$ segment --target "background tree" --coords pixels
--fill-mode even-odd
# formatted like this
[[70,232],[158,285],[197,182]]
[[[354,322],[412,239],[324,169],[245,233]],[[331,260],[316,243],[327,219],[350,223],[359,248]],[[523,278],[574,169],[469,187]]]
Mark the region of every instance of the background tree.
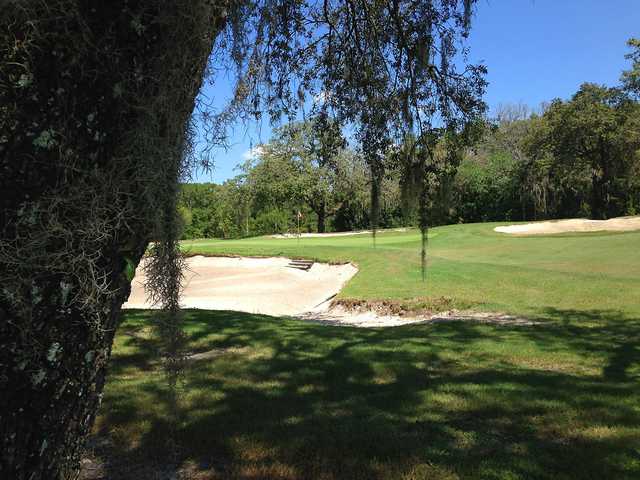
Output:
[[[411,132],[381,151],[380,206],[378,224],[383,227],[420,225],[420,214],[432,225],[456,222],[526,220],[587,216],[591,215],[593,168],[579,153],[580,144],[573,135],[594,136],[603,123],[597,121],[570,131],[564,128],[565,120],[558,120],[558,111],[576,102],[559,100],[534,110],[522,104],[500,104],[494,117],[468,125],[466,144],[472,139],[472,147],[464,147],[464,143],[449,143],[457,137],[444,130],[432,129],[431,147],[425,150]],[[290,229],[297,209],[305,211],[303,230],[313,231],[310,220],[319,218],[313,210],[315,198],[323,199],[335,216],[328,215],[327,228],[334,230],[364,229],[371,225],[371,169],[364,160],[364,152],[344,147],[321,167],[315,152],[323,146],[317,132],[331,131],[311,121],[304,123],[291,123],[276,133],[281,151],[287,152],[291,173],[300,177],[289,184],[300,183],[298,198],[289,191],[285,212],[272,211],[276,206],[264,207],[252,201],[247,177],[251,177],[253,186],[281,179],[276,175],[259,175],[258,163],[251,164],[246,172],[224,185],[225,196],[219,188],[210,200],[212,212],[229,211],[224,222],[219,221],[220,214],[190,212],[191,224],[184,233],[192,238],[197,231],[220,237],[274,233]],[[637,213],[640,202],[640,156],[638,150],[638,99],[626,88],[613,89],[597,87],[616,100],[605,107],[619,119],[609,127],[610,138],[616,144],[607,146],[611,171],[611,215],[632,215]],[[332,122],[336,131],[327,136],[339,146],[342,142],[336,122]],[[422,185],[428,186],[424,210],[420,211]],[[224,224],[229,225],[224,232],[217,227]],[[559,146],[558,139],[565,139],[564,147]],[[284,206],[287,200],[281,197],[279,205]],[[240,220],[239,211],[246,212]]]
[[590,210],[592,218],[603,219],[619,214],[624,208],[624,192],[618,179],[627,177],[639,144],[637,130],[638,104],[634,102],[619,89],[609,88],[587,83],[582,86],[569,102],[553,101],[543,118],[549,125],[548,135],[546,139],[556,162],[573,170],[589,171],[590,180]]
[[303,139],[295,125],[287,125],[276,130],[271,140],[257,147],[255,157],[244,164],[242,168],[246,179],[246,185],[251,193],[252,205],[252,213],[255,218],[254,232],[258,234],[276,233],[284,233],[293,227],[297,211],[305,201],[305,188],[306,184],[304,167],[299,155],[304,154]]
[[624,57],[632,62],[631,69],[623,72],[622,77],[622,82],[624,87],[627,91],[640,97],[640,39],[633,38],[628,41],[628,46],[633,50]]
[[335,189],[338,208],[333,219],[333,230],[340,231],[362,230],[369,227],[370,199],[370,191],[369,187],[370,175],[368,167],[359,153],[351,149],[344,149],[336,156],[337,171]]
[[[254,193],[253,197],[254,211],[268,211],[272,218],[281,217],[280,228],[275,228],[276,231],[287,231],[299,211],[305,210],[304,204],[315,214],[318,232],[325,233],[327,217],[332,216],[338,207],[336,203],[336,194],[337,156],[346,144],[341,134],[340,126],[322,113],[307,121],[291,123],[275,130],[273,137],[270,141],[258,147],[256,158],[243,166],[248,184]],[[272,233],[272,225],[265,225],[261,233]],[[277,209],[279,213],[274,217]]]
[[[334,110],[340,122],[357,124],[362,152],[371,172],[371,222],[374,232],[378,222],[380,183],[384,177],[386,152],[395,137],[401,138],[408,132],[414,132],[417,138],[441,124],[452,131],[460,130],[485,109],[481,98],[485,85],[485,67],[468,64],[462,40],[467,36],[474,0],[444,0],[415,2],[400,0],[363,3],[347,0],[323,2],[322,8],[316,10],[312,5],[300,4],[299,8],[283,9],[278,19],[284,20],[290,32],[297,32],[296,40],[306,36],[305,41],[287,41],[288,50],[271,49],[273,45],[285,40],[269,25],[255,35],[236,36],[233,46],[235,64],[241,59],[252,65],[231,108],[244,104],[246,112],[256,112],[255,106],[276,96],[291,106],[300,103],[299,95],[291,95],[293,84],[322,93],[329,109]],[[247,8],[242,11],[245,18],[251,17],[253,9]],[[323,26],[310,33],[306,25]]]
[[309,140],[307,144],[309,149],[308,155],[302,156],[307,184],[304,190],[307,203],[317,216],[317,232],[322,233],[326,232],[326,224],[327,216],[334,215],[339,207],[336,202],[336,179],[338,166],[337,157],[342,149],[346,148],[346,141],[343,137],[340,124],[329,116],[325,109],[321,109],[319,113],[312,118],[306,132]]

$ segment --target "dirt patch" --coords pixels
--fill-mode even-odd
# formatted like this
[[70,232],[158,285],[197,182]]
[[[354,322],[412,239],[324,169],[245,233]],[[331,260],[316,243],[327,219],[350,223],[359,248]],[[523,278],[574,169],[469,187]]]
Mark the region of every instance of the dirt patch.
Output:
[[435,299],[420,299],[406,300],[402,302],[388,300],[374,301],[343,299],[328,302],[311,311],[296,317],[308,321],[337,326],[348,326],[364,328],[387,327],[394,327],[413,324],[425,324],[461,321],[500,325],[523,326],[535,325],[541,322],[497,312],[478,312],[453,308],[455,301],[447,296]]
[[528,224],[504,226],[495,227],[493,231],[515,235],[525,235],[548,234],[575,232],[616,231],[629,231],[640,230],[640,216],[629,216],[627,217],[619,217],[606,220],[573,219],[565,220],[537,222]]
[[389,327],[400,327],[404,325],[455,322],[471,322],[510,326],[526,326],[537,325],[541,322],[495,312],[472,312],[453,310],[428,315],[381,315],[373,311],[350,311],[341,306],[337,306],[321,312],[310,312],[297,317],[303,320],[337,326],[368,328]]
[[[372,312],[380,316],[394,316],[405,317],[430,316],[436,313],[450,310],[460,306],[451,297],[442,297],[434,298],[420,298],[397,300],[372,300],[350,299],[351,298],[333,300],[328,309],[337,307],[341,307],[345,310],[354,313],[365,313]],[[472,305],[465,305],[466,308]]]
[[474,312],[454,310],[432,314],[424,314],[420,315],[412,314],[400,315],[380,314],[374,311],[350,311],[341,306],[337,306],[325,311],[307,313],[297,317],[305,320],[335,326],[347,326],[364,328],[395,327],[414,324],[431,324],[461,321],[510,326],[531,326],[541,323],[532,320],[496,312]]

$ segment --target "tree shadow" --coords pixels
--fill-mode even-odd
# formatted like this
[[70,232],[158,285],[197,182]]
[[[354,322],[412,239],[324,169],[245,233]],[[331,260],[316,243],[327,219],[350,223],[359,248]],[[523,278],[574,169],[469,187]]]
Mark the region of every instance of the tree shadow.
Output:
[[[143,342],[114,355],[110,380],[94,440],[96,454],[104,460],[102,478],[117,479],[148,478],[231,478],[236,479],[281,478],[337,479],[416,478],[637,478],[640,474],[640,360],[638,336],[640,321],[617,312],[545,309],[538,317],[545,323],[521,328],[460,322],[381,329],[361,329],[310,324],[301,321],[230,312],[190,312],[186,320],[191,342],[199,349],[230,349],[228,354],[191,362],[182,386],[181,411],[177,426],[166,415],[167,391],[159,376],[153,374],[154,345]],[[132,368],[140,366],[135,382],[127,383]],[[175,438],[176,449],[166,439]],[[237,354],[231,347],[244,349]]]

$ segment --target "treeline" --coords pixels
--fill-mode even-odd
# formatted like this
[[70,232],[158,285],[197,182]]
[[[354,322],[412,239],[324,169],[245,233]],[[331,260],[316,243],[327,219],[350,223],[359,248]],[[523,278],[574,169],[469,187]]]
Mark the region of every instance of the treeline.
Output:
[[[299,158],[273,156],[263,153],[242,166],[243,173],[219,185],[211,183],[193,184],[183,184],[180,196],[179,211],[184,224],[183,238],[236,238],[276,233],[301,232],[343,231],[369,228],[370,197],[369,172],[360,154],[345,147],[333,159],[332,170],[301,162]],[[388,179],[384,181],[382,196],[382,226],[398,226],[403,224],[398,183]]]
[[600,219],[640,213],[640,104],[630,93],[618,88],[609,88],[585,83],[570,101],[555,100],[543,108],[542,114],[531,114],[526,107],[505,107],[500,112],[498,123],[488,131],[479,144],[465,155],[450,186],[452,193],[452,214],[449,221],[530,220],[578,217]]
[[[610,87],[586,83],[568,100],[554,100],[536,112],[524,105],[507,105],[499,108],[494,119],[481,122],[476,142],[452,155],[450,146],[440,148],[447,139],[441,138],[428,154],[430,165],[421,171],[429,176],[428,220],[430,225],[487,221],[534,220],[577,217],[603,218],[640,214],[640,41],[630,40],[632,69],[623,73],[621,86]],[[221,184],[187,184],[182,187],[179,210],[184,223],[184,238],[218,237],[229,238],[301,231],[344,231],[370,228],[371,173],[360,151],[351,147],[342,135],[341,126],[324,112],[304,122],[287,125],[275,131],[271,140],[255,149],[255,156],[242,166],[240,175]],[[390,147],[385,156],[385,174],[380,187],[380,212],[377,224],[382,228],[417,225],[419,212],[417,195],[408,184],[415,183],[410,164],[402,161],[404,153],[413,149],[412,138],[407,136]]]

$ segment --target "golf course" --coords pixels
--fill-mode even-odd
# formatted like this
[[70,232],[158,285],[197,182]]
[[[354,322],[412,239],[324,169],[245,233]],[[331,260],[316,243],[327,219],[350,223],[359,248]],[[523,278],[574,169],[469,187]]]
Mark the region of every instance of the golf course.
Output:
[[467,0],[1,0],[0,31],[0,480],[640,480],[640,12],[638,0],[493,1]]
[[[174,397],[167,386],[147,310],[128,310],[116,338],[104,398],[85,460],[83,478],[136,478],[339,479],[507,479],[640,478],[640,232],[601,232],[514,236],[493,231],[504,222],[440,226],[429,230],[427,279],[422,282],[420,266],[420,235],[417,230],[379,232],[374,249],[370,234],[321,238],[253,238],[238,240],[196,240],[182,242],[187,255],[281,256],[336,263],[352,262],[359,270],[333,301],[348,303],[382,303],[409,312],[451,310],[504,313],[531,320],[529,325],[510,325],[469,321],[427,322],[391,328],[358,328],[230,311],[186,310],[185,320],[190,356]],[[175,437],[176,449],[168,458],[165,439]]]

